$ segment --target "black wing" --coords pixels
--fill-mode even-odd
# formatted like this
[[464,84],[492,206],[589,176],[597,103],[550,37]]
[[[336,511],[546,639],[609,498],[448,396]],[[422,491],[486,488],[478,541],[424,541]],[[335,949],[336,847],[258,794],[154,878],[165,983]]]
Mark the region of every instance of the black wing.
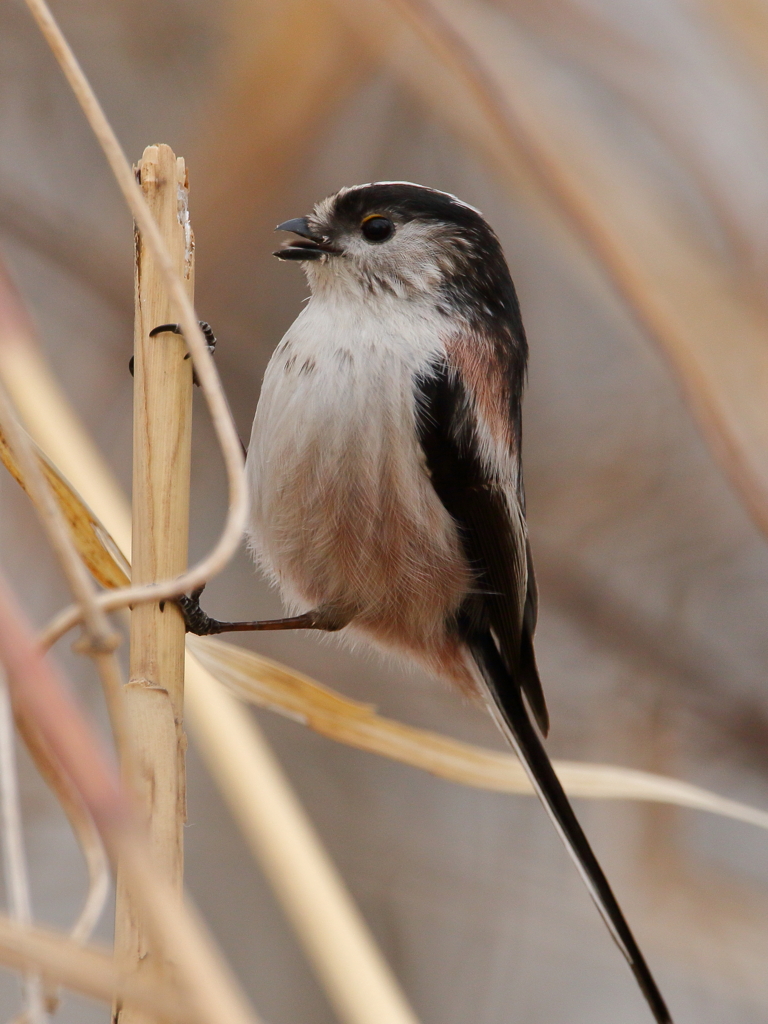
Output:
[[537,610],[537,592],[520,505],[491,478],[479,455],[474,413],[465,390],[448,365],[441,362],[417,381],[419,436],[434,489],[458,525],[466,555],[476,574],[477,591],[468,596],[457,624],[487,686],[497,720],[510,741],[582,877],[606,925],[629,964],[658,1024],[671,1024],[670,1014],[641,952],[529,718],[522,697],[524,693],[542,731],[546,733],[548,719],[532,646]]
[[491,628],[507,670],[524,693],[538,725],[545,736],[549,730],[549,718],[534,655],[533,638],[537,615],[537,590],[522,510],[514,495],[507,495],[499,484],[491,480],[477,453],[474,413],[462,386],[448,366],[441,363],[416,381],[419,404],[419,434],[433,485],[443,504],[459,525],[466,554],[476,574],[478,592],[468,600],[464,613],[477,627]]

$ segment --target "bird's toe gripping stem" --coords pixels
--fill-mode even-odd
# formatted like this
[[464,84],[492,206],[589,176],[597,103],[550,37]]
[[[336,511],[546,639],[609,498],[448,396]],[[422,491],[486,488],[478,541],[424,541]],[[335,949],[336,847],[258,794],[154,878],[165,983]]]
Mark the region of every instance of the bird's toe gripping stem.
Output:
[[175,602],[181,610],[185,623],[186,631],[199,636],[211,635],[220,632],[218,620],[213,619],[204,612],[200,605],[200,596],[205,588],[204,584],[187,595],[183,594],[176,598]]
[[308,629],[329,632],[335,632],[345,627],[350,621],[352,616],[327,607],[320,607],[298,615],[279,619],[239,621],[224,621],[215,619],[207,615],[200,606],[199,599],[205,587],[201,586],[190,594],[178,596],[175,600],[183,615],[187,632],[200,636],[213,635],[231,631],[251,631]]
[[[202,320],[198,322],[205,339],[209,353],[214,355],[217,343],[217,339],[208,322]],[[149,332],[149,337],[153,338],[162,333],[173,333],[179,335],[183,335],[183,331],[180,324],[176,323],[170,323],[157,326]],[[134,357],[131,357],[129,364],[129,372],[134,376]],[[199,386],[199,381],[196,374],[193,373],[193,380],[195,384]],[[187,353],[184,358],[189,359],[191,353]]]

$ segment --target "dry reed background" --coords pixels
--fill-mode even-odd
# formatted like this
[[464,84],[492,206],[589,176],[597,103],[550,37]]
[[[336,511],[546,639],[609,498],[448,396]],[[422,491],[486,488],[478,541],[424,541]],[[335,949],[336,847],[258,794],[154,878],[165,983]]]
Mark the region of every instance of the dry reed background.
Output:
[[[768,707],[765,688],[768,472],[767,338],[768,6],[758,0],[485,2],[223,3],[61,3],[57,11],[129,154],[137,159],[147,142],[167,141],[188,160],[198,250],[196,304],[221,338],[217,362],[243,436],[247,435],[265,361],[305,294],[300,275],[270,259],[273,226],[344,183],[400,177],[450,189],[484,210],[502,237],[521,298],[532,350],[525,447],[531,528],[544,597],[538,647],[555,723],[550,748],[558,756],[666,772],[762,807],[768,806]],[[535,802],[465,789],[334,743],[261,712],[262,723],[424,1024],[562,1022],[645,1021],[647,1012]],[[124,484],[130,483],[131,225],[107,169],[28,14],[19,3],[0,9],[0,224],[4,253],[35,316],[48,358]],[[759,1021],[768,1009],[768,879],[765,835],[745,825],[654,806],[582,803],[580,808],[680,1022]],[[322,1024],[335,1018],[193,750],[190,759],[187,882],[265,1021]],[[399,719],[489,746],[499,745],[490,722],[435,683],[303,637],[261,636],[253,646]],[[22,759],[22,798],[35,918],[66,928],[77,915],[85,889],[82,861],[64,819],[29,764]],[[39,624],[68,601],[67,590],[15,483],[0,477],[0,559]],[[226,485],[201,402],[195,418],[191,560],[205,553],[219,535]],[[271,615],[278,604],[242,555],[207,591],[207,606],[221,616]],[[95,677],[60,644],[60,655],[90,707],[101,708]],[[59,1020],[104,1020],[104,1010],[66,996]],[[9,1018],[17,1008],[16,981],[4,975],[0,1011]]]

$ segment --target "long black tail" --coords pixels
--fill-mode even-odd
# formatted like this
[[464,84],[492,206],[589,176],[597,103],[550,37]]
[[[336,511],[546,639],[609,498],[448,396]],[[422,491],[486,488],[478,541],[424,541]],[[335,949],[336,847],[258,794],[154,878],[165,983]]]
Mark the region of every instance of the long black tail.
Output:
[[520,690],[506,668],[490,633],[469,636],[467,642],[492,695],[497,715],[533,786],[545,807],[583,879],[591,896],[617,945],[625,957],[649,1005],[658,1024],[672,1024],[670,1013],[627,923],[620,907],[579,823],[541,742],[529,718]]

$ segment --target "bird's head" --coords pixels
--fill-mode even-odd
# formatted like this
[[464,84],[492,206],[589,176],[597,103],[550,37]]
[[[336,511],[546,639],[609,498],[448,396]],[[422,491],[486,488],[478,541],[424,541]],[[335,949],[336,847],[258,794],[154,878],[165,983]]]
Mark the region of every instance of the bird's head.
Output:
[[330,290],[348,291],[368,298],[379,293],[405,299],[430,298],[448,315],[472,311],[480,315],[513,316],[517,301],[499,241],[480,212],[449,194],[415,184],[400,182],[377,182],[343,189],[317,204],[311,215],[284,222],[277,227],[298,236],[274,254],[282,260],[302,261],[313,294]]

